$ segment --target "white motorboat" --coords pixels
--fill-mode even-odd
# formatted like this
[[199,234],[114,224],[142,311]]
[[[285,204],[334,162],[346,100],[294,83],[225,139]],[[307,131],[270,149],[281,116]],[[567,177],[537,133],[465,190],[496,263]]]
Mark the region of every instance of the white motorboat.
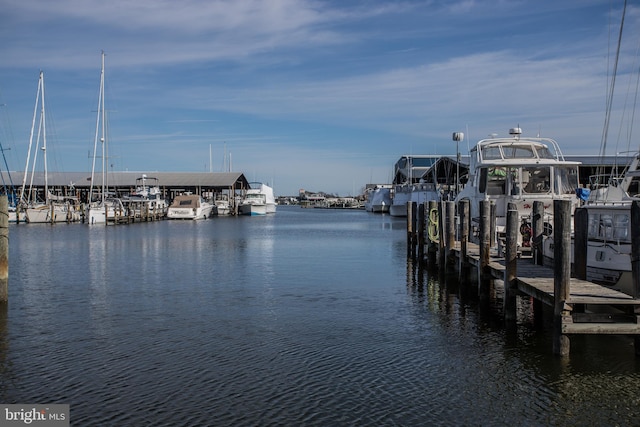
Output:
[[390,216],[401,217],[407,217],[407,202],[415,202],[419,204],[435,200],[436,201],[440,200],[440,193],[436,188],[435,184],[422,182],[421,183],[396,185],[393,189],[393,201],[389,209]]
[[371,189],[367,195],[367,200],[365,203],[365,209],[370,212],[377,213],[389,213],[390,207],[392,203],[391,193],[392,185],[377,185],[375,188]]
[[197,220],[209,218],[214,208],[214,205],[199,195],[193,194],[183,194],[175,197],[175,198],[167,210],[167,219],[180,219]]
[[255,216],[258,215],[264,215],[276,212],[276,204],[273,189],[266,184],[253,182],[255,183],[250,183],[250,187],[246,192],[239,205],[239,215],[245,215]]
[[163,197],[157,178],[149,177],[143,173],[141,177],[136,179],[136,184],[135,191],[121,199],[127,210],[129,215],[140,216],[144,217],[150,214],[163,216],[167,213],[168,205],[167,201]]
[[514,203],[519,211],[520,224],[519,247],[531,247],[531,214],[534,201],[541,201],[544,206],[545,229],[550,230],[553,223],[553,201],[559,199],[572,201],[572,211],[578,203],[575,194],[579,184],[578,177],[579,162],[566,161],[557,142],[549,138],[536,138],[521,137],[521,128],[512,128],[509,132],[512,137],[506,138],[493,137],[479,141],[470,153],[469,177],[466,185],[456,197],[454,201],[470,200],[470,215],[476,227],[478,223],[480,201],[486,200],[495,202],[496,222],[496,231],[499,236],[505,233],[507,207],[509,203]]
[[231,208],[228,196],[214,199],[214,206],[213,213],[218,216],[226,216],[231,214]]
[[418,155],[403,155],[396,163],[394,167],[394,178],[392,187],[390,191],[392,202],[389,208],[389,215],[396,217],[407,217],[407,202],[423,203],[433,200],[440,200],[440,193],[437,186],[434,182],[427,182],[424,177],[429,176],[429,173],[437,161],[440,156]]

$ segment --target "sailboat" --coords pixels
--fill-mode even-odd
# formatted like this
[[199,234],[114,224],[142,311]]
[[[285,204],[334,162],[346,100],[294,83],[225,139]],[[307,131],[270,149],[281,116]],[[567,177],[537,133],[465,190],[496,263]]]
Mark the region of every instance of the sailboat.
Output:
[[[73,222],[80,218],[79,212],[74,209],[69,202],[67,197],[52,194],[48,186],[46,120],[45,107],[44,72],[40,71],[29,144],[20,198],[20,210],[24,211],[26,216],[25,221],[31,223]],[[43,198],[39,198],[37,192],[33,187],[33,182],[37,160],[38,149],[31,155],[36,127],[38,121],[36,140],[36,145],[43,152],[44,176],[45,185]],[[29,174],[30,164],[31,166],[30,181],[28,190],[26,185]]]
[[[106,224],[108,218],[113,218],[117,215],[124,215],[126,210],[122,202],[119,198],[108,196],[108,186],[106,168],[107,138],[104,88],[105,80],[105,54],[103,50],[101,57],[101,69],[97,112],[94,143],[93,156],[88,205],[86,209],[86,220],[89,225],[98,224]],[[101,147],[101,187],[98,194],[96,182],[96,163],[98,147],[98,141],[100,141]]]

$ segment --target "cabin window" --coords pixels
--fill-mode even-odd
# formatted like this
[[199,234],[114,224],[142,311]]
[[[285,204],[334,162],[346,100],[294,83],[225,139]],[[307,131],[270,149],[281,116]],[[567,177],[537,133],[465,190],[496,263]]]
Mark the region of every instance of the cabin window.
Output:
[[556,167],[556,192],[559,194],[574,194],[576,190],[579,186],[578,181],[578,171],[577,167]]
[[551,187],[550,182],[550,167],[526,167],[522,169],[522,178],[523,192],[530,194],[541,194],[548,193]]
[[488,169],[488,175],[486,183],[486,194],[491,195],[505,195],[505,188],[507,177],[507,170],[502,167],[492,167]]
[[485,168],[481,168],[478,188],[480,193],[484,193],[486,192],[487,174],[487,169]]
[[604,213],[600,214],[590,214],[589,219],[588,238],[617,241],[630,241],[629,228],[629,215],[624,213],[618,213],[614,214],[608,213]]
[[600,215],[598,214],[590,214],[589,217],[588,233],[588,237],[596,239],[600,237],[599,227],[600,221]]
[[613,220],[613,238],[616,240],[629,240],[629,216],[625,214],[615,214]]

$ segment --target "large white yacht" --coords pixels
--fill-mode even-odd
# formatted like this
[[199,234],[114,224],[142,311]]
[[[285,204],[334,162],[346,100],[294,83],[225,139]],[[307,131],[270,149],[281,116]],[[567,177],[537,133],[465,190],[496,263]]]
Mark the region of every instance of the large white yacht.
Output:
[[570,200],[574,209],[579,200],[575,195],[579,184],[578,177],[579,162],[565,160],[557,142],[550,138],[532,137],[523,137],[521,128],[512,128],[509,132],[511,136],[504,138],[495,137],[481,140],[471,149],[468,182],[455,199],[456,203],[466,199],[470,201],[470,214],[476,227],[480,213],[479,208],[480,201],[486,200],[495,202],[496,218],[496,231],[500,236],[505,230],[508,203],[514,203],[518,209],[521,224],[519,240],[521,247],[529,247],[531,242],[531,218],[533,202],[540,201],[544,204],[545,228],[552,228],[553,201],[557,199]]

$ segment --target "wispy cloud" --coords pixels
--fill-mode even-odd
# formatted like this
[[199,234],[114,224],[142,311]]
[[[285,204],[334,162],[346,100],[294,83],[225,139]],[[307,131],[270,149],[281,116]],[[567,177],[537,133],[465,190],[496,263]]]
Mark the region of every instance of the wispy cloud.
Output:
[[[385,180],[395,159],[408,151],[453,154],[450,132],[468,128],[472,139],[494,132],[501,133],[518,124],[528,133],[539,133],[559,139],[566,152],[597,153],[602,131],[607,80],[621,7],[604,0],[586,0],[579,3],[524,0],[397,1],[345,2],[313,0],[281,0],[89,1],[0,0],[0,58],[0,102],[7,102],[13,110],[15,134],[29,126],[38,69],[46,69],[49,101],[56,109],[58,134],[66,151],[66,167],[84,168],[94,126],[100,49],[107,51],[108,102],[111,110],[113,148],[119,156],[117,164],[126,169],[203,170],[210,146],[220,155],[224,143],[247,172],[273,174],[282,185],[314,187],[330,191],[352,190],[354,173],[363,179]],[[625,37],[619,70],[618,88],[631,87],[629,78],[636,68],[640,8],[628,6]],[[613,107],[622,108],[621,99]]]

